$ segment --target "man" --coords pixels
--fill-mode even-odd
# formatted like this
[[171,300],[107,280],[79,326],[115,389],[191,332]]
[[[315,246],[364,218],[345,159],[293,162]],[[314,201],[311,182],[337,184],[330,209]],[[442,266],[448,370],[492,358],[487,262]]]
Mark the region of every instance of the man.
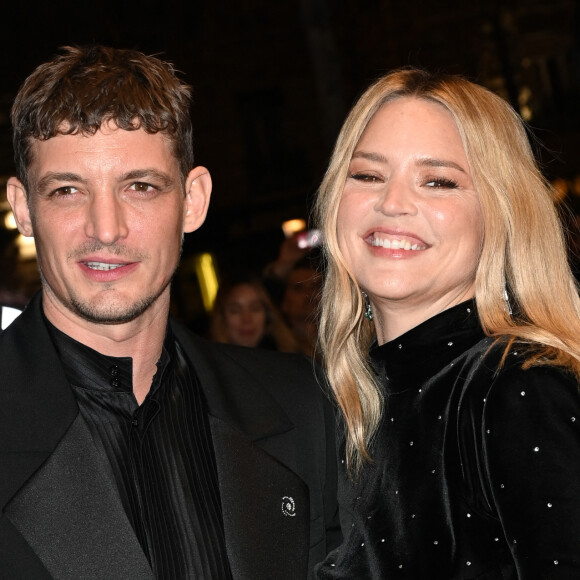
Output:
[[20,89],[12,110],[17,177],[8,180],[7,193],[21,234],[35,237],[43,290],[0,337],[0,578],[71,579],[305,578],[336,542],[332,422],[310,364],[298,357],[208,344],[168,320],[171,278],[177,265],[183,233],[196,230],[205,219],[212,187],[206,168],[193,166],[189,88],[180,82],[169,64],[137,52],[97,47],[65,48],[60,56],[36,69]]

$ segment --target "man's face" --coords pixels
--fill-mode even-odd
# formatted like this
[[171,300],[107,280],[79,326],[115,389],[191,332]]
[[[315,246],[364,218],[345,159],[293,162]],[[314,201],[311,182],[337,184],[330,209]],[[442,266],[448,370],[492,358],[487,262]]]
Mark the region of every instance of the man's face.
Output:
[[60,135],[45,141],[34,141],[33,158],[29,172],[28,208],[21,202],[17,179],[9,185],[9,194],[21,231],[34,234],[45,299],[56,309],[70,318],[70,313],[87,321],[100,324],[118,324],[132,320],[146,312],[166,307],[169,302],[169,283],[178,263],[183,232],[195,230],[203,221],[207,205],[200,211],[201,201],[192,198],[190,187],[195,190],[196,175],[193,170],[187,178],[183,192],[178,163],[167,140],[161,133],[147,134],[144,130],[126,131],[109,122],[92,136]]

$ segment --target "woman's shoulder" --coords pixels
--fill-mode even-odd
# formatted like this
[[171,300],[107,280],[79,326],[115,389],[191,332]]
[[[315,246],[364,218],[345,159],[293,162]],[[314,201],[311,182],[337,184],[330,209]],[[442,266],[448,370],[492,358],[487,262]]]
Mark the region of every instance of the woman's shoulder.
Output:
[[472,364],[462,390],[459,408],[460,424],[471,423],[474,432],[480,432],[484,437],[494,433],[501,440],[524,441],[538,431],[578,429],[580,425],[580,385],[575,375],[568,369],[554,365],[544,364],[526,365],[530,353],[522,345],[513,344],[505,355],[505,344],[495,343],[487,350],[485,356],[479,358]]
[[[485,357],[472,364],[471,373],[463,386],[456,425],[463,470],[470,482],[471,488],[477,490],[473,495],[488,513],[495,513],[494,503],[501,497],[507,497],[505,489],[525,489],[525,481],[539,481],[541,474],[549,474],[559,470],[567,463],[574,466],[575,474],[580,478],[580,391],[578,381],[572,373],[563,368],[552,365],[526,366],[526,350],[517,346],[511,347],[501,365],[505,345],[495,344]],[[517,501],[516,496],[510,495],[511,500]]]
[[574,423],[578,420],[578,426],[580,426],[580,386],[577,379],[572,372],[564,368],[547,364],[537,364],[526,368],[524,355],[510,353],[511,358],[497,373],[486,396],[485,419],[488,425],[493,424],[496,429],[500,426],[508,428],[517,424],[521,426],[527,425],[531,431],[543,424],[559,422]]
[[564,367],[546,363],[527,364],[531,353],[524,346],[514,344],[509,350],[502,365],[496,369],[489,389],[488,400],[489,405],[496,403],[506,404],[535,399],[539,403],[548,405],[548,401],[569,400],[577,405],[580,401],[580,385],[572,370]]
[[506,343],[485,338],[474,351],[476,355],[468,363],[464,372],[465,384],[464,394],[466,397],[484,395],[487,400],[491,401],[490,397],[496,400],[504,400],[512,398],[519,400],[533,394],[559,396],[572,396],[577,399],[580,394],[580,384],[571,369],[547,363],[528,364],[532,350],[525,345],[515,343],[506,350]]
[[553,365],[545,364],[525,365],[530,353],[523,346],[514,344],[504,357],[505,344],[492,343],[490,347],[470,365],[465,374],[459,407],[460,421],[476,422],[475,429],[482,433],[501,431],[506,436],[518,436],[516,432],[532,432],[543,424],[548,428],[556,422],[563,422],[572,425],[578,421],[576,426],[580,426],[580,386],[574,374],[567,369]]

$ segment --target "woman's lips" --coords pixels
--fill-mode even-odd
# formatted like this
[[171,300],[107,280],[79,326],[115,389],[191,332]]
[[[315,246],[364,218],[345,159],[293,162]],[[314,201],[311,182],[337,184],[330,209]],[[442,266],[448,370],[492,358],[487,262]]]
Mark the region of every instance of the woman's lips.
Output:
[[367,243],[374,247],[381,247],[387,249],[413,251],[418,251],[427,249],[429,245],[415,235],[397,232],[395,233],[372,231],[366,238]]

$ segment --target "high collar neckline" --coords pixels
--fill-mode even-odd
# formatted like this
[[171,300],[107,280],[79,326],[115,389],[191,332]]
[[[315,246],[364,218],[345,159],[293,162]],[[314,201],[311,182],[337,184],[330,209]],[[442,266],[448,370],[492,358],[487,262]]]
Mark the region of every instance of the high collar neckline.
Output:
[[369,354],[372,366],[382,380],[388,379],[390,389],[395,390],[409,383],[423,380],[431,376],[479,341],[485,336],[479,321],[475,300],[468,300],[450,308],[432,317],[395,339],[379,346],[375,343],[371,348]]

